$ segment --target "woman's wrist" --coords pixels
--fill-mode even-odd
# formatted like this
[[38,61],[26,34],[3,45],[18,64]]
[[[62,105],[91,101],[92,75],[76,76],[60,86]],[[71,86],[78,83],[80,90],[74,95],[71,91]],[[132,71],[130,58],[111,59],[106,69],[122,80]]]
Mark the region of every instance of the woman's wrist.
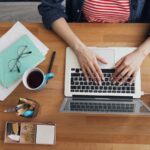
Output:
[[149,38],[137,49],[139,50],[137,50],[139,54],[145,58],[148,54],[149,56],[150,50],[150,38]]
[[137,50],[138,54],[144,58],[148,55],[145,49],[139,47]]
[[81,42],[77,43],[75,43],[73,47],[72,45],[72,47],[76,54],[82,53],[86,48],[85,44]]

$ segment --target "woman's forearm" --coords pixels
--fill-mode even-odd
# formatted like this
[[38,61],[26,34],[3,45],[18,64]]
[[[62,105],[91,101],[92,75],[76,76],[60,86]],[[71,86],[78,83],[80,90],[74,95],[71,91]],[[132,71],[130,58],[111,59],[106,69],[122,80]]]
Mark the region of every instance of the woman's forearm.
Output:
[[79,39],[71,29],[68,24],[64,18],[61,18],[53,22],[52,27],[53,30],[67,43],[73,50],[78,51],[84,47],[84,46],[83,42]]
[[150,51],[150,37],[149,37],[143,42],[145,43],[142,43],[138,49],[138,50],[141,54],[142,55],[144,56],[142,57],[147,57],[145,56],[149,55]]

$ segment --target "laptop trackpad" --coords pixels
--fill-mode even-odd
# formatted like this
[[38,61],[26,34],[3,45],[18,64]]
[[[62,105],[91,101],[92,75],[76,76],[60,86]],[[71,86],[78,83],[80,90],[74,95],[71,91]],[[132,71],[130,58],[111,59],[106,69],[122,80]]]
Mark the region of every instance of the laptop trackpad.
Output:
[[114,68],[115,60],[115,49],[111,48],[105,48],[93,47],[89,47],[90,50],[95,52],[96,53],[101,57],[105,59],[108,63],[109,64],[103,64],[99,62],[101,68],[110,68],[108,69],[113,68]]

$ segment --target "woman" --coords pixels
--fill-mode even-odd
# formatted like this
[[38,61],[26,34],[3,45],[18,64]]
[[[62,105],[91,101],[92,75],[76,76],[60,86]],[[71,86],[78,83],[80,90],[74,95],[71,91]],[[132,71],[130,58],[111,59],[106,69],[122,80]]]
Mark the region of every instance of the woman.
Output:
[[[67,0],[66,5],[66,14],[64,8],[61,4],[63,0],[42,0],[42,3],[39,7],[39,11],[42,16],[43,21],[44,25],[48,28],[52,28],[74,51],[76,54],[84,74],[88,81],[88,73],[92,79],[101,85],[101,82],[104,78],[103,74],[100,68],[99,69],[98,61],[105,64],[108,62],[105,59],[97,55],[88,49],[88,48],[73,32],[68,25],[66,21],[78,22],[82,22],[86,21],[88,22],[111,23],[121,23],[132,22],[130,23],[139,22],[150,22],[150,12],[147,10],[150,9],[150,0]],[[137,72],[146,56],[150,53],[150,37],[148,37],[135,51],[120,59],[115,65],[116,68],[113,77],[112,76],[113,81],[119,83],[120,85],[124,83],[131,76],[131,84],[135,77]]]

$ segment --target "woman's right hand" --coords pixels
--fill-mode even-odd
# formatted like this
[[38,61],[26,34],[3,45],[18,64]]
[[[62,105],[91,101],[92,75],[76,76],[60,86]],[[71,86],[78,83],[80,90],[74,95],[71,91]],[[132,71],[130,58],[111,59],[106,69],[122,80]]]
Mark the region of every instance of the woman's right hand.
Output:
[[83,46],[83,47],[75,51],[78,58],[78,60],[79,62],[85,77],[88,82],[89,78],[91,78],[95,83],[100,84],[101,84],[101,81],[104,80],[104,76],[102,72],[98,63],[99,60],[100,63],[107,64],[108,62],[106,60],[97,54],[93,52],[85,46]]
[[105,79],[104,78],[103,74],[99,66],[98,61],[105,64],[107,63],[107,61],[98,55],[94,53],[86,47],[86,46],[75,34],[69,26],[65,19],[64,18],[60,18],[55,21],[54,21],[52,25],[52,29],[70,46],[75,52],[77,56],[82,69],[85,77],[87,81],[89,78],[89,77],[93,79],[96,83],[101,84],[101,80]]

